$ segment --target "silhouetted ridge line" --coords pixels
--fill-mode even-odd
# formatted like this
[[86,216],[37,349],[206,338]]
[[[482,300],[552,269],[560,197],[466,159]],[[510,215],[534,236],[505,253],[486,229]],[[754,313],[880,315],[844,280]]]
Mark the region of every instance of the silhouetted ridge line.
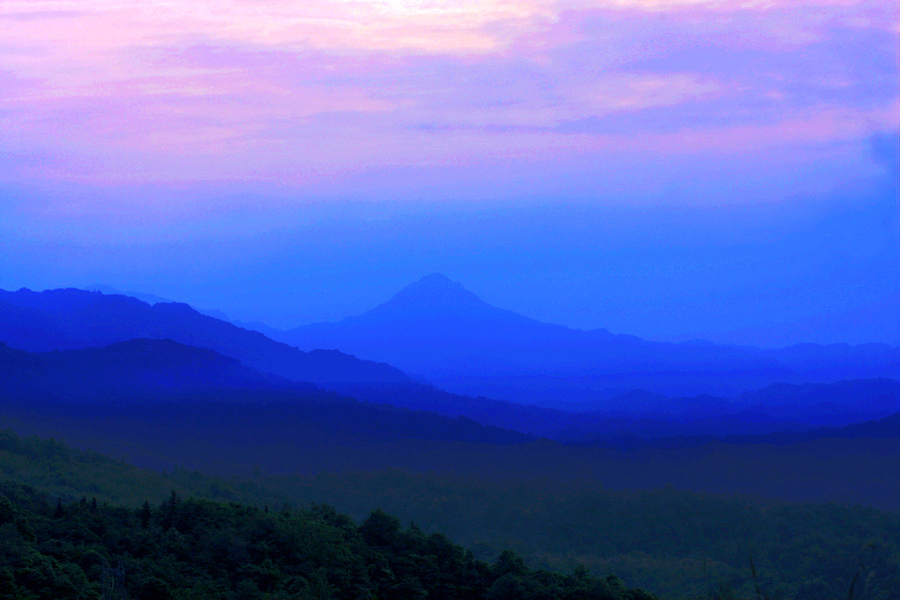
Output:
[[206,348],[234,358],[255,369],[299,381],[309,381],[325,387],[335,388],[344,385],[378,385],[411,381],[403,372],[387,364],[364,360],[337,351],[306,352],[268,338],[259,332],[243,329],[232,324],[200,313],[184,303],[159,303],[152,306],[134,298],[70,289],[35,292],[24,289],[17,292],[0,291],[0,337],[12,346],[32,351],[66,350],[104,346],[137,338],[163,339],[168,338],[183,344]]

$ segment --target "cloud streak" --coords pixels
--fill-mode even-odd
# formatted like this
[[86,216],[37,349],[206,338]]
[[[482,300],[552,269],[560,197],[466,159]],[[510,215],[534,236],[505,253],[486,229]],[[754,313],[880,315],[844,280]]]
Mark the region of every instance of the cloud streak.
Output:
[[448,167],[499,162],[527,172],[537,162],[564,164],[592,157],[600,160],[622,150],[661,154],[743,152],[749,161],[778,148],[815,154],[823,144],[865,144],[872,134],[898,128],[899,11],[893,2],[840,0],[726,1],[629,0],[554,2],[539,0],[496,0],[475,3],[416,0],[287,2],[283,0],[166,2],[6,0],[0,7],[0,150],[11,156],[50,156],[55,160],[23,161],[4,170],[6,179],[49,179],[97,185],[205,181],[271,181],[328,190],[328,182],[383,169]]

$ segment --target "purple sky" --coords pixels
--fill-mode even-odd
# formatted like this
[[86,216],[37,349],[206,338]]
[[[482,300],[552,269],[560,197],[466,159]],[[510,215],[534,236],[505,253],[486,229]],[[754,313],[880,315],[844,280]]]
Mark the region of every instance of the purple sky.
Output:
[[900,341],[900,237],[897,213],[900,113],[900,12],[896,0],[581,0],[381,1],[194,0],[189,2],[98,0],[3,0],[0,11],[0,288],[114,285],[223,309],[236,318],[285,326],[361,312],[421,275],[441,270],[493,303],[542,319],[580,327],[603,327],[659,339],[706,337],[717,341],[771,345],[804,341]]

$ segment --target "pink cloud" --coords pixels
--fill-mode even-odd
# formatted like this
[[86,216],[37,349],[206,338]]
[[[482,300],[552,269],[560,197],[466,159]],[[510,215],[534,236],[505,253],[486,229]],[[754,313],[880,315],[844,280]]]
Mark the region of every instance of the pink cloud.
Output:
[[496,0],[477,3],[400,0],[393,2],[199,1],[179,4],[113,1],[8,1],[0,5],[0,27],[14,27],[16,35],[0,37],[0,150],[68,157],[54,164],[21,163],[23,176],[97,182],[282,181],[302,186],[385,168],[478,164],[499,160],[566,160],[630,148],[659,153],[756,152],[801,143],[812,147],[867,135],[873,127],[896,127],[899,9],[890,1],[809,0],[734,2],[725,0],[568,2]]

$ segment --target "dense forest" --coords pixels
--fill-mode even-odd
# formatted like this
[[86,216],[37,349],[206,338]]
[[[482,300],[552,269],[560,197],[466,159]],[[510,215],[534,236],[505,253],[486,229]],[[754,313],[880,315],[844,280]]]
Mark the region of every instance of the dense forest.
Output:
[[654,600],[654,596],[639,590],[626,589],[617,577],[592,578],[583,567],[568,575],[529,569],[515,553],[505,550],[492,565],[485,563],[438,533],[426,534],[413,524],[404,529],[398,519],[376,509],[361,525],[323,504],[300,510],[263,508],[180,497],[174,491],[158,507],[146,502],[138,509],[106,505],[85,499],[65,506],[60,500],[55,506],[33,488],[0,482],[0,596],[25,600],[138,598],[144,600],[201,598],[238,599],[413,599],[417,598],[474,599],[545,599]]
[[[615,574],[628,586],[638,586],[664,598],[757,598],[815,600],[851,597],[875,600],[894,600],[900,588],[900,513],[836,504],[788,504],[687,493],[668,489],[651,492],[616,492],[583,482],[499,481],[397,471],[224,479],[181,468],[168,473],[142,469],[50,440],[22,438],[6,431],[0,435],[0,476],[9,482],[4,490],[20,517],[30,511],[45,529],[31,527],[34,532],[56,532],[65,539],[65,528],[99,510],[108,516],[110,529],[135,527],[137,541],[153,530],[159,539],[194,539],[190,522],[176,536],[163,526],[178,522],[171,509],[197,511],[205,519],[222,518],[221,527],[243,531],[280,531],[278,527],[331,527],[338,522],[351,549],[368,542],[362,532],[374,513],[417,557],[434,534],[456,541],[456,556],[479,573],[497,573],[497,564],[515,556],[526,568],[520,588],[536,592],[543,584],[562,591],[579,579],[618,594],[628,590],[605,577]],[[123,545],[93,549],[115,569],[121,557],[130,586],[143,591],[143,572],[161,580],[150,584],[174,594],[188,594],[191,567],[178,563],[178,555],[162,559],[163,546],[136,551],[122,532]],[[61,560],[34,540],[20,541],[21,530],[7,527],[3,543],[35,543],[34,551]],[[159,576],[150,566],[137,564],[142,560],[172,562],[173,580]],[[95,585],[106,566],[101,560],[92,575],[79,567]],[[488,574],[482,597],[506,597],[489,592],[495,582]],[[343,565],[366,564],[372,549]],[[47,495],[22,490],[22,483],[31,483]],[[218,583],[237,591],[242,579]],[[139,517],[149,511],[148,529],[141,528]],[[382,548],[395,578],[399,571]],[[280,574],[292,573],[290,565],[277,567]],[[379,589],[377,580],[367,580],[368,589]],[[314,586],[307,571],[297,576]],[[601,579],[584,578],[584,568]],[[567,577],[529,569],[549,569]],[[363,530],[354,529],[353,522],[363,522]],[[115,540],[104,533],[102,544]],[[16,498],[33,498],[22,505]],[[203,572],[212,580],[220,576]]]

